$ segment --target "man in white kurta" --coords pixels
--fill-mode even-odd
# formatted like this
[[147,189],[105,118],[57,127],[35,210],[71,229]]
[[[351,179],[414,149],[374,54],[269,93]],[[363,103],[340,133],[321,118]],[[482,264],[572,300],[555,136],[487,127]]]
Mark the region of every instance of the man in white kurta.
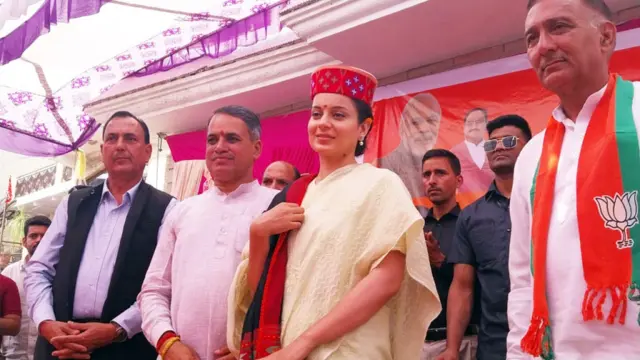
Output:
[[226,351],[216,352],[226,347],[227,298],[230,285],[241,258],[241,253],[249,238],[249,230],[252,220],[266,210],[277,191],[260,186],[256,180],[252,179],[253,161],[259,154],[259,123],[257,116],[240,107],[218,110],[210,122],[208,131],[207,166],[215,181],[215,186],[203,194],[184,200],[172,211],[160,233],[157,247],[139,296],[144,334],[155,347],[166,332],[173,332],[180,337],[179,344],[172,344],[164,359],[184,359],[194,352],[199,360],[214,360],[226,355]]
[[[557,174],[548,237],[546,276],[547,280],[546,292],[549,309],[553,349],[557,360],[636,359],[640,357],[640,327],[638,323],[638,303],[628,301],[625,325],[609,324],[604,321],[584,321],[581,311],[581,298],[587,288],[584,276],[576,204],[578,162],[588,123],[603,120],[591,118],[606,89],[608,57],[603,55],[597,44],[608,45],[607,33],[595,39],[589,37],[598,35],[602,29],[594,25],[609,21],[601,9],[591,8],[580,0],[540,0],[531,7],[528,15],[526,40],[529,48],[529,57],[544,86],[558,94],[562,104],[553,111],[552,117],[566,127],[557,169]],[[516,164],[510,208],[512,225],[509,264],[511,287],[508,304],[508,314],[510,331],[507,340],[507,360],[534,359],[522,351],[521,342],[530,324],[533,304],[533,278],[531,268],[531,239],[532,217],[531,191],[537,165],[541,157],[544,132],[534,137],[524,148]],[[594,84],[595,77],[600,80],[593,90],[577,106],[571,93],[562,91],[565,78],[575,84]],[[636,82],[632,110],[636,128],[640,127],[640,83]],[[576,69],[583,64],[592,64],[599,61],[606,62],[594,70]],[[607,298],[603,309],[608,315],[612,298]],[[561,29],[548,31],[542,24],[547,24],[551,30],[557,25]],[[610,28],[613,33],[615,45],[615,27]],[[605,182],[607,174],[602,174],[602,178]]]

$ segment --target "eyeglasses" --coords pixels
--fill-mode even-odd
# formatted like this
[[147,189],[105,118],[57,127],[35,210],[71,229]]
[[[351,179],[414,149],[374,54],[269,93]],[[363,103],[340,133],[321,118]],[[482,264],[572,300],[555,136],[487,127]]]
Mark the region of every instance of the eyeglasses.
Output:
[[496,150],[499,142],[501,143],[503,148],[508,150],[516,147],[518,138],[515,136],[508,136],[498,139],[494,139],[486,140],[484,144],[484,150],[488,153],[492,152]]

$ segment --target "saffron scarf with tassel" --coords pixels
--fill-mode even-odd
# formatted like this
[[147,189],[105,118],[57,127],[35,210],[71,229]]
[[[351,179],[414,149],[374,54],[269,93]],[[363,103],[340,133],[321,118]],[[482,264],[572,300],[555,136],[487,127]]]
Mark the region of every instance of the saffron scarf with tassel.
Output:
[[[261,359],[281,349],[281,321],[286,275],[286,271],[288,256],[287,240],[289,233],[271,235],[269,239],[269,250],[260,280],[244,321],[239,359],[246,360]],[[310,183],[315,179],[315,175],[308,175],[298,179],[274,198],[267,211],[281,203],[285,202],[301,204]]]
[[[611,74],[606,89],[589,122],[579,156],[577,179],[577,215],[584,276],[587,286],[582,302],[582,313],[584,321],[596,320],[624,324],[628,299],[639,302],[640,266],[640,229],[638,225],[638,209],[637,194],[640,189],[640,154],[637,132],[632,113],[633,84],[623,80],[615,74]],[[549,227],[553,204],[558,161],[560,156],[565,130],[564,126],[552,117],[549,121],[545,132],[542,153],[531,191],[531,202],[533,210],[532,235],[533,310],[531,324],[521,343],[522,349],[529,354],[547,359],[553,359],[551,326],[546,295],[546,257]],[[612,306],[607,314],[602,310],[607,297],[611,298]]]

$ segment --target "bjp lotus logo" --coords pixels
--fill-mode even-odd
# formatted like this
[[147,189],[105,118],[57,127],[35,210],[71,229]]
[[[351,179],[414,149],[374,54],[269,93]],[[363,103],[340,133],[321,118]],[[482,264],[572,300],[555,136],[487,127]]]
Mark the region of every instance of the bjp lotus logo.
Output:
[[626,231],[638,224],[638,212],[637,191],[630,192],[624,192],[621,197],[618,193],[613,198],[607,195],[593,198],[596,202],[600,216],[605,222],[605,227],[610,229],[619,230],[621,233],[622,239],[616,242],[617,248],[620,249],[631,248],[634,244],[634,240],[629,238]]

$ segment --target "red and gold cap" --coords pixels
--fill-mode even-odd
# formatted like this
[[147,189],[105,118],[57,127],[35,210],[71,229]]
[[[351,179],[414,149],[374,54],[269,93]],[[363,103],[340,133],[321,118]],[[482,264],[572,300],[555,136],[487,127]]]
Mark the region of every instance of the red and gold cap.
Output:
[[312,74],[311,83],[311,98],[320,93],[334,93],[361,100],[372,106],[374,93],[377,86],[377,79],[371,74],[363,70],[353,67],[337,65],[325,66],[319,68]]

